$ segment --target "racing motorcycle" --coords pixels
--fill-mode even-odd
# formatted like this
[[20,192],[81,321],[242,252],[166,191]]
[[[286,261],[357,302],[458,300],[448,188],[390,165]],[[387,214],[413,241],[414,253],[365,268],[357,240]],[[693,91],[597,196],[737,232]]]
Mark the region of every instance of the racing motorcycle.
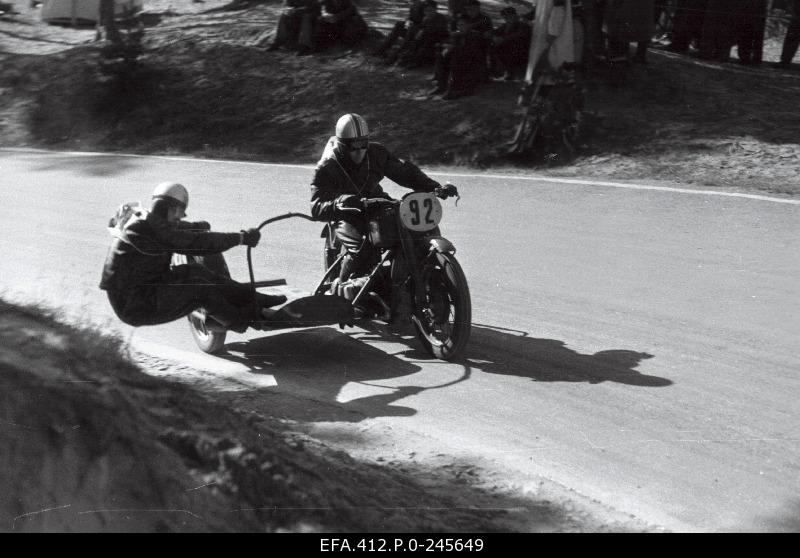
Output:
[[327,293],[336,294],[350,300],[358,319],[378,319],[400,326],[410,321],[423,347],[434,357],[451,361],[461,354],[468,341],[471,328],[471,300],[466,277],[456,257],[454,245],[440,234],[439,225],[443,212],[439,198],[459,197],[455,186],[447,184],[430,193],[409,192],[400,200],[378,198],[365,200],[364,207],[369,227],[364,241],[370,243],[374,257],[369,272],[354,279],[339,282],[341,264],[346,252],[335,237],[333,222],[323,228],[325,273],[315,291],[316,295]]
[[[401,327],[411,324],[424,348],[437,359],[452,360],[460,356],[468,341],[471,328],[471,301],[466,278],[456,258],[454,245],[440,234],[438,225],[442,217],[442,206],[438,198],[459,197],[455,186],[448,184],[431,193],[409,192],[401,200],[371,199],[365,201],[364,208],[369,226],[364,242],[371,244],[373,258],[367,274],[343,282],[339,281],[340,268],[346,252],[334,235],[334,223],[327,223],[322,231],[324,274],[312,295],[290,301],[263,318],[246,324],[250,328],[268,330],[338,324],[340,328],[353,325],[360,320],[381,320]],[[192,312],[188,317],[191,332],[199,348],[208,353],[219,352],[224,346],[228,329],[202,308]],[[219,274],[231,277],[222,253],[206,256],[190,256],[174,254],[172,264],[198,263]],[[252,289],[285,285],[285,279],[255,281],[250,247],[247,256]],[[293,217],[314,220],[310,216],[300,213],[290,213],[268,219],[259,225],[259,229],[272,222]]]

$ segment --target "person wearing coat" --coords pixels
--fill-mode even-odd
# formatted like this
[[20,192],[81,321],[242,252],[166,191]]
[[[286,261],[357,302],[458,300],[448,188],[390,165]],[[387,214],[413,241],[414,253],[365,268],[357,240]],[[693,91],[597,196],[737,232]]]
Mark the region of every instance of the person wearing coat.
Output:
[[320,5],[318,0],[285,0],[283,10],[279,17],[274,40],[268,47],[268,51],[274,51],[282,46],[302,50],[311,50],[313,46],[313,33],[317,19],[320,14]]
[[367,36],[368,26],[352,0],[322,0],[323,14],[318,18],[315,31],[314,50],[321,50],[338,42],[349,47],[357,45]]
[[172,266],[172,254],[199,256],[218,254],[239,245],[257,246],[261,234],[256,228],[230,233],[212,232],[207,221],[189,222],[183,220],[189,199],[188,192],[182,184],[166,182],[158,185],[153,192],[151,210],[135,209],[126,205],[109,224],[109,230],[114,237],[103,266],[100,288],[106,292],[113,310],[120,320],[131,326],[155,325],[177,320],[202,307],[218,321],[236,331],[243,332],[250,321],[261,319],[263,310],[286,301],[286,296],[273,296],[255,292],[250,286],[213,272],[197,263]]

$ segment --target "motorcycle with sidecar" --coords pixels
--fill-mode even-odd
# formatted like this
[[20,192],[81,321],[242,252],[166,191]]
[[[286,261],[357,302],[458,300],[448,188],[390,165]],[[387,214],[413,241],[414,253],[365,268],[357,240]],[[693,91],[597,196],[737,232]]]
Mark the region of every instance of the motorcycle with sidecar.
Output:
[[[402,330],[412,327],[423,347],[434,357],[450,361],[461,355],[469,339],[471,327],[471,300],[466,277],[456,257],[454,245],[440,234],[439,226],[443,213],[441,199],[460,198],[454,185],[447,184],[433,192],[408,192],[401,200],[379,198],[365,200],[364,207],[369,230],[363,241],[370,244],[372,257],[366,273],[354,279],[339,281],[341,264],[346,252],[334,235],[334,223],[326,223],[322,232],[324,274],[312,294],[285,303],[263,319],[247,324],[253,329],[268,330],[326,325],[352,326],[363,319],[383,321]],[[201,308],[188,315],[191,332],[199,348],[208,353],[215,353],[223,348],[228,330]],[[215,272],[231,277],[222,253],[209,256],[188,256],[176,254],[173,258],[173,265],[192,262],[202,264]],[[283,279],[260,281],[254,280],[251,251],[248,247],[247,256],[252,289],[286,285]],[[295,217],[313,220],[309,215],[290,213],[265,220],[258,228],[279,220]]]

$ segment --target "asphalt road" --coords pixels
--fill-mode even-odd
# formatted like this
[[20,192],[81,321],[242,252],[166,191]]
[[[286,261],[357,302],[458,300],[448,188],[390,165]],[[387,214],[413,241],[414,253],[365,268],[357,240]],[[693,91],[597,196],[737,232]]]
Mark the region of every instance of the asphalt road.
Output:
[[[0,151],[0,283],[4,297],[58,305],[74,319],[116,328],[135,343],[205,371],[191,380],[237,406],[275,414],[356,455],[393,461],[437,462],[445,457],[473,464],[522,493],[537,495],[544,480],[612,510],[664,528],[687,531],[800,530],[800,291],[800,205],[789,201],[488,176],[436,175],[456,182],[463,196],[457,207],[446,201],[441,231],[454,243],[471,286],[474,326],[465,361],[455,364],[432,361],[412,338],[399,338],[384,330],[327,328],[229,336],[229,354],[223,358],[200,356],[184,322],[134,330],[117,325],[98,283],[109,237],[103,227],[120,202],[147,199],[156,182],[181,180],[190,190],[189,218],[209,220],[216,230],[238,230],[287,211],[306,211],[311,168],[154,158]],[[298,292],[312,290],[320,274],[320,225],[292,219],[268,227],[254,254],[258,278],[285,277]],[[238,247],[226,254],[235,278],[246,279],[245,250]]]

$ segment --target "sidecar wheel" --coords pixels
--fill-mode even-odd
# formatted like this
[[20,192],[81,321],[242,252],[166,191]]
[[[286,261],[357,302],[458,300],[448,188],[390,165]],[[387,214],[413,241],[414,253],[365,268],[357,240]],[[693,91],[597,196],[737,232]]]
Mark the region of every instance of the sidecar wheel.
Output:
[[458,261],[451,254],[436,254],[437,264],[429,269],[422,279],[422,292],[423,306],[416,309],[413,320],[418,338],[429,353],[436,358],[450,361],[458,357],[466,346],[471,332],[471,300],[466,278]]
[[[187,318],[189,323],[191,333],[198,347],[202,351],[209,354],[213,354],[218,352],[224,347],[227,335],[227,331],[208,330],[202,320],[190,314]],[[174,254],[171,262],[173,266],[191,263],[197,263],[204,266],[213,271],[226,277],[230,277],[230,273],[226,263],[222,254],[214,254],[206,256],[187,256],[179,254]]]

